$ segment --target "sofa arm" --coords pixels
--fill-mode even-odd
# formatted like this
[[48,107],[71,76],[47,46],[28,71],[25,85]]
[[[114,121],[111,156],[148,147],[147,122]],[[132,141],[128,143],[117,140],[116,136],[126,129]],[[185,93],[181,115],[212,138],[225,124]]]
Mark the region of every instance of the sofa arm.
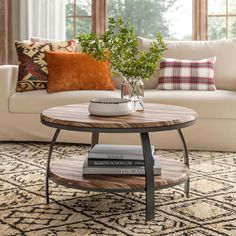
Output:
[[16,65],[1,65],[0,68],[0,111],[5,111],[5,112],[9,111],[9,97],[13,94],[14,94],[16,90],[16,86],[18,77],[18,66]]

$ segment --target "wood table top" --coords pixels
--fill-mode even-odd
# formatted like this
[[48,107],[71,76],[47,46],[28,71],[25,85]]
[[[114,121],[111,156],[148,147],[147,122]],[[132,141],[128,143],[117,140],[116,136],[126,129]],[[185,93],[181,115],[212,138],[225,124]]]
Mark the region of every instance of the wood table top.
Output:
[[[51,179],[58,184],[63,185],[69,187],[82,189],[87,190],[120,190],[124,189],[129,190],[145,189],[145,176],[125,175],[82,175],[82,168],[84,161],[85,156],[80,156],[78,157],[72,157],[60,160],[55,161],[51,166],[49,174]],[[155,189],[164,188],[179,184],[183,182],[188,178],[189,174],[189,169],[183,162],[164,157],[158,157],[160,162],[161,168],[161,176],[154,176],[155,185]]]
[[183,124],[187,124],[193,122],[197,119],[197,113],[194,111],[188,108],[177,106],[168,105],[160,104],[150,104],[146,103],[144,111],[133,112],[132,114],[126,116],[106,117],[90,115],[88,111],[88,104],[76,104],[53,107],[43,111],[41,114],[41,120],[44,124],[55,127],[59,125],[75,127],[83,129],[83,128],[112,129],[129,129],[150,128],[165,127]]

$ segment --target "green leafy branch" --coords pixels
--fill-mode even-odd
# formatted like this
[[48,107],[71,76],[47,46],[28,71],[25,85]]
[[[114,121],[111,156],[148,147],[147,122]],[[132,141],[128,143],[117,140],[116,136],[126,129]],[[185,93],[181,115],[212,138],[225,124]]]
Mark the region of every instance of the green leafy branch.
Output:
[[89,34],[80,34],[77,38],[82,48],[82,52],[88,54],[92,56],[97,60],[107,60],[109,61],[114,75],[123,76],[129,81],[134,78],[137,79],[149,79],[153,75],[156,70],[157,66],[157,62],[161,59],[163,51],[167,49],[167,46],[162,37],[161,34],[157,34],[156,40],[151,43],[148,50],[139,52],[138,47],[137,38],[134,34],[134,29],[129,22],[124,23],[123,19],[121,17],[116,20],[112,16],[109,20],[109,28],[100,39],[95,33]]

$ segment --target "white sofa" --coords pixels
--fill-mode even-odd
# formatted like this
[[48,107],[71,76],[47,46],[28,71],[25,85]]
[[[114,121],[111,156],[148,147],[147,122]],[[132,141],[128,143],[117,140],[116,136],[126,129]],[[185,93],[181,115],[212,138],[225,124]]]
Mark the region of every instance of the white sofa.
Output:
[[[145,102],[170,104],[184,106],[191,108],[198,112],[199,116],[197,124],[183,130],[189,150],[198,150],[236,151],[236,40],[223,40],[221,41],[209,41],[169,42],[169,49],[165,52],[164,57],[169,57],[183,59],[201,59],[216,56],[217,59],[215,67],[215,81],[218,91],[162,91],[156,89],[159,80],[153,79],[145,83]],[[33,91],[19,93],[15,92],[18,70],[18,66],[12,65],[0,66],[0,141],[51,141],[54,129],[45,126],[40,123],[40,112],[49,107],[68,104],[89,102],[90,99],[96,97],[120,97],[120,90],[110,91],[73,91],[48,94],[45,90]],[[151,133],[151,141],[157,148],[174,149],[180,149],[181,145],[178,138],[177,132],[173,131],[157,133]],[[112,143],[140,143],[139,135],[135,134],[101,134],[101,142]],[[84,133],[63,131],[58,140],[62,142],[90,143],[91,133]],[[150,40],[139,38],[139,45],[140,49],[144,50],[148,47]],[[118,89],[119,82],[115,80],[115,84]]]

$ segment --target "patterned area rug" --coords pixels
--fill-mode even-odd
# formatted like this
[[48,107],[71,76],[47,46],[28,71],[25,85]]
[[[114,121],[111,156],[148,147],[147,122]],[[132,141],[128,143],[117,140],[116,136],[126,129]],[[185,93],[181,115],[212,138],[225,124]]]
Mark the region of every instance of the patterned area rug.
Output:
[[[236,235],[236,153],[210,152],[190,152],[191,166],[191,183],[190,198],[184,197],[183,186],[162,190],[156,192],[156,212],[155,219],[145,223],[145,195],[141,193],[130,194],[120,193],[112,194],[81,191],[58,186],[50,181],[51,201],[49,205],[45,205],[44,192],[45,166],[49,145],[40,143],[0,143],[0,156],[1,162],[0,171],[0,235],[103,235],[169,235],[173,236],[188,235],[197,236]],[[89,146],[57,144],[55,148],[53,159],[80,154],[85,154]],[[158,151],[157,154],[179,159],[183,156],[181,151]]]

